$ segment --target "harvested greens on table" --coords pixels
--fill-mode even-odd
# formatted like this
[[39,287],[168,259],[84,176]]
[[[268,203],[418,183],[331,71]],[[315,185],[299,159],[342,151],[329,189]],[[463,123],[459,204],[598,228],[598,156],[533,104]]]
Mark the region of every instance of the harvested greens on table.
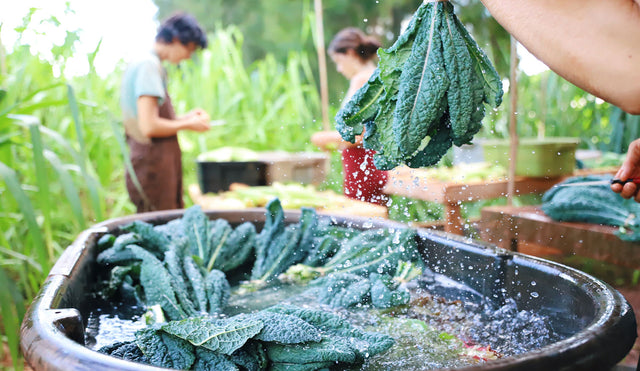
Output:
[[490,61],[469,34],[453,12],[453,4],[446,2],[424,2],[414,15],[407,28],[390,48],[379,51],[379,65],[370,79],[336,115],[336,127],[344,140],[355,143],[355,136],[363,134],[363,144],[365,148],[375,150],[375,164],[378,169],[392,169],[403,163],[413,168],[435,165],[453,144],[460,146],[469,142],[480,129],[485,113],[484,103],[493,108],[501,104],[503,91],[500,78]]

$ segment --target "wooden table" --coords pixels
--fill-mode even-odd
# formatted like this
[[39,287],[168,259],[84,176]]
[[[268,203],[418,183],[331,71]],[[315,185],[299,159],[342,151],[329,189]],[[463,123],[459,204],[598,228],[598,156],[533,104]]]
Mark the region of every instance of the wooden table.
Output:
[[483,240],[493,243],[508,250],[517,251],[523,243],[531,243],[552,248],[567,256],[574,255],[595,259],[617,265],[634,269],[640,269],[640,243],[630,242],[621,240],[615,234],[617,227],[586,223],[562,222],[556,222],[544,214],[539,206],[526,206],[522,207],[504,206],[484,207],[481,212],[481,219],[478,223],[479,230]]
[[[461,215],[461,202],[475,201],[485,199],[499,198],[507,195],[508,183],[507,179],[500,179],[469,183],[437,181],[426,177],[418,170],[410,169],[406,167],[400,167],[389,172],[389,179],[384,189],[385,194],[403,196],[416,199],[441,203],[445,206],[445,231],[451,233],[462,234],[464,220]],[[544,192],[569,176],[538,178],[517,176],[514,181],[515,187],[515,196],[520,195]],[[571,176],[603,174],[613,174],[618,168],[609,168],[607,169],[585,170],[577,170]]]

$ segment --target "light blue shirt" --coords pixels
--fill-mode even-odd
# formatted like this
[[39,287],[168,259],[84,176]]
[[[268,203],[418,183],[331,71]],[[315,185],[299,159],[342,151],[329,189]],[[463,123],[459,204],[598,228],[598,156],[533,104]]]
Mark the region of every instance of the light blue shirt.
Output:
[[135,59],[129,63],[123,77],[121,91],[120,103],[126,132],[130,135],[137,139],[141,139],[137,121],[138,114],[137,105],[138,98],[142,96],[149,96],[158,97],[158,105],[162,105],[165,99],[167,82],[166,72],[158,56],[154,52],[150,52]]

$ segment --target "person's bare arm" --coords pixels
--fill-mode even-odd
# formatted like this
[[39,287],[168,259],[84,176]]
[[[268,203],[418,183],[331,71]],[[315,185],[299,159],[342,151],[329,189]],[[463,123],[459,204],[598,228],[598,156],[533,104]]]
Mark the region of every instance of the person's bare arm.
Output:
[[151,96],[142,96],[137,99],[138,116],[138,120],[142,134],[149,138],[174,136],[179,130],[190,130],[202,132],[209,130],[209,116],[205,111],[198,109],[174,120],[159,117],[158,102],[158,98]]
[[481,0],[495,19],[510,33],[533,54],[557,73],[577,86],[617,106],[630,113],[640,114],[640,0]]

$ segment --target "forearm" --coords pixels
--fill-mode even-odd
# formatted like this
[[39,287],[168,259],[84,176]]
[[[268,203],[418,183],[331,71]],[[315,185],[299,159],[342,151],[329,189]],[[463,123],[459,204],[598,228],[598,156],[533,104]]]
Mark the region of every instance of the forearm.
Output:
[[140,96],[137,101],[138,115],[138,124],[143,135],[149,138],[158,138],[176,135],[179,131],[184,130],[205,131],[209,129],[209,116],[205,111],[198,109],[176,119],[171,119],[160,117],[157,97],[145,96]]
[[497,21],[533,54],[564,78],[585,90],[610,102],[632,113],[640,113],[640,0],[510,0],[481,0]]
[[169,137],[177,134],[181,130],[185,130],[185,120],[172,120],[159,117],[152,118],[148,118],[139,121],[140,127],[142,132],[146,137],[153,138]]

